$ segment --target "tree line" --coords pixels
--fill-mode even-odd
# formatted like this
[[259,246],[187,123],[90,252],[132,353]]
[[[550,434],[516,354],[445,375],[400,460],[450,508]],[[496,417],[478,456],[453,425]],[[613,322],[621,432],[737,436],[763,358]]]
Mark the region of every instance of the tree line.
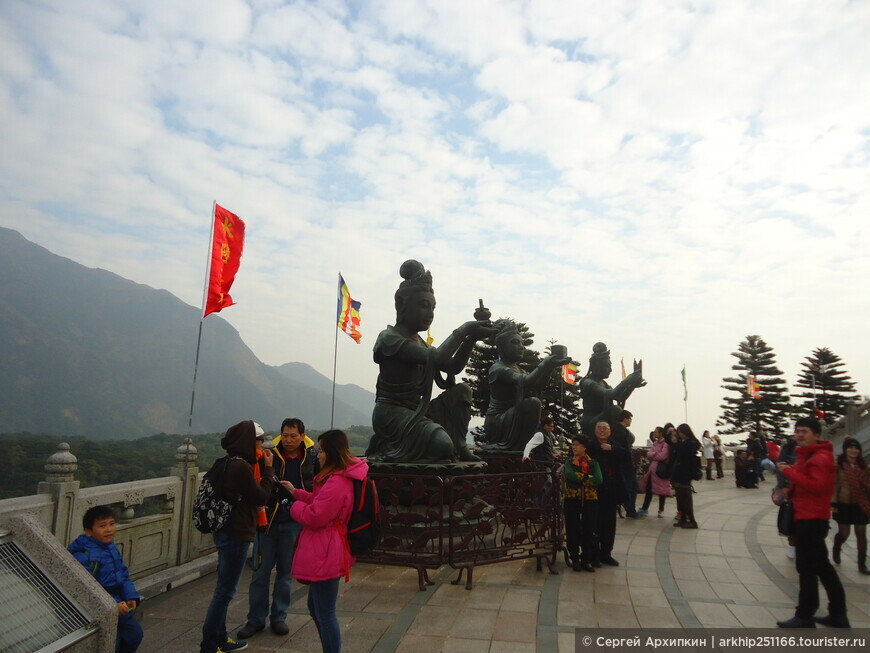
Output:
[[[0,477],[0,499],[11,498],[35,494],[39,482],[45,480],[44,466],[48,457],[56,451],[58,443],[67,442],[73,455],[77,458],[78,467],[74,475],[84,488],[167,476],[175,462],[175,453],[187,436],[163,433],[134,440],[99,441],[77,436],[73,437],[30,433],[0,434],[0,460],[4,461],[4,472]],[[190,435],[198,453],[197,466],[203,472],[218,458],[226,454],[219,444],[224,433]],[[373,432],[370,426],[356,425],[345,429],[354,453],[362,456]],[[321,431],[309,430],[307,435],[315,440]],[[278,433],[271,433],[268,437],[274,437]]]
[[778,367],[773,349],[759,335],[749,335],[738,345],[738,351],[731,353],[738,361],[730,368],[738,374],[725,377],[721,387],[731,393],[723,398],[722,413],[716,424],[720,434],[730,435],[762,430],[777,436],[785,433],[790,421],[803,416],[817,416],[823,423],[832,424],[844,416],[849,405],[860,402],[861,396],[855,393],[855,384],[846,371],[844,361],[827,347],[816,348],[804,359],[795,387],[803,390],[790,395],[782,372]]

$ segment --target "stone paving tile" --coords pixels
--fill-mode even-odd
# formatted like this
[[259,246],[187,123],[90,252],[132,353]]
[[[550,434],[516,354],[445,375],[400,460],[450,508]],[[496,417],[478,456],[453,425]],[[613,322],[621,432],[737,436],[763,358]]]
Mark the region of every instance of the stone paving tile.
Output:
[[797,588],[796,586],[792,597],[786,594],[774,585],[769,584],[767,585],[747,585],[746,587],[755,598],[759,601],[767,603],[782,603],[794,605],[797,599]]
[[503,641],[493,641],[489,649],[490,653],[536,653],[536,645],[533,643],[507,642]]
[[576,645],[574,633],[559,632],[557,635],[557,653],[576,653]]
[[441,583],[427,590],[434,593],[432,597],[427,601],[427,605],[437,606],[439,605],[443,606],[462,607],[473,592],[477,599],[477,593],[479,589],[485,589],[485,594],[491,594],[493,590],[498,590],[498,601],[499,605],[504,593],[504,588],[494,588],[483,586],[475,587],[472,591],[466,590],[464,584],[458,585],[453,585],[449,583]]
[[756,605],[728,605],[727,608],[738,620],[742,626],[749,628],[772,628],[776,627],[776,621],[781,620],[784,616],[776,616],[765,607]]
[[599,569],[592,575],[596,586],[603,585],[607,585],[628,586],[627,573],[624,568],[605,567]]
[[[594,603],[594,582],[593,577],[598,573],[590,574],[585,572],[582,574],[575,574],[572,578],[577,578],[579,582],[566,583],[564,580],[560,586],[558,596],[558,601],[571,601],[586,604],[590,606]],[[590,580],[586,581],[587,577]]]
[[715,582],[739,582],[734,569],[706,568],[703,571],[704,576],[711,584]]
[[501,610],[537,613],[541,595],[541,591],[513,588],[508,588],[501,606]]
[[720,555],[698,555],[699,565],[704,569],[713,569],[717,568],[722,569],[728,569],[729,567],[728,560],[724,557]]
[[395,653],[417,653],[424,651],[427,653],[442,653],[446,638],[444,637],[428,636],[424,635],[408,634],[403,638],[395,649]]
[[729,610],[727,606],[719,603],[706,603],[689,601],[689,605],[695,614],[700,623],[705,627],[740,627],[741,624],[737,617]]
[[[441,649],[441,653],[489,653],[491,646],[491,642],[489,638],[482,640],[476,640],[451,637],[446,638]],[[418,649],[422,651],[426,649]]]
[[681,627],[681,623],[669,606],[653,606],[635,605],[634,609],[635,615],[640,627],[645,628],[677,628]]
[[537,614],[505,611],[503,610],[498,613],[494,630],[492,634],[493,641],[506,642],[535,643],[537,628]]
[[632,570],[631,583],[632,587],[660,587],[658,575],[657,571],[640,571]]
[[458,608],[443,606],[435,606],[423,605],[416,617],[408,629],[409,633],[424,635],[442,635],[450,630],[460,611]]
[[683,596],[688,599],[700,599],[709,598],[713,599],[718,598],[715,592],[709,583],[705,580],[688,580],[678,579],[676,582]]
[[481,639],[490,640],[496,623],[498,612],[493,610],[481,610],[467,608],[461,611],[449,632],[449,636],[464,639]]
[[655,555],[646,556],[630,555],[625,559],[625,567],[630,570],[630,574],[634,574],[639,569],[653,569],[655,566]]
[[[402,589],[394,588],[382,591],[367,604],[363,610],[365,612],[372,612],[384,614],[399,614],[416,596],[419,590],[415,589]],[[344,607],[345,603],[341,603],[339,609],[350,609]]]
[[596,627],[598,624],[593,603],[586,604],[572,601],[559,600],[557,610],[557,624],[560,626],[575,627]]
[[629,587],[631,601],[635,608],[639,606],[648,606],[653,607],[660,606],[664,606],[668,604],[667,598],[664,592],[660,588],[640,587],[632,585]]
[[701,567],[696,565],[682,564],[678,562],[676,567],[672,565],[671,570],[674,578],[678,580],[684,580],[705,581],[706,577]]
[[710,582],[717,596],[722,599],[726,599],[736,601],[753,601],[754,597],[742,584],[730,582]]
[[631,598],[627,586],[598,584],[596,582],[594,597],[596,605],[601,604],[610,604],[627,606],[631,604]]
[[637,628],[640,626],[635,614],[634,609],[627,605],[607,605],[595,603],[595,612],[598,622],[598,627],[605,628]]
[[463,590],[468,598],[462,605],[470,605],[477,609],[499,610],[507,590],[507,587],[492,587],[481,585],[474,587],[472,591]]
[[[374,618],[354,618],[344,627],[344,620],[340,618],[342,629],[343,649],[350,653],[370,651],[392,624],[392,619]],[[289,646],[285,650],[295,650],[295,638],[290,638]],[[320,643],[315,631],[314,636],[316,644]]]

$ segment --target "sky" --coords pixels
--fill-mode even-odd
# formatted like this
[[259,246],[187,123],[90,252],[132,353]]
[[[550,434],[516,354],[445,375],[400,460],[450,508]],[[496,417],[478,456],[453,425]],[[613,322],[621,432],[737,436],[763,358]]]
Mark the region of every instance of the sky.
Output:
[[[416,257],[432,272],[438,305],[432,334],[437,344],[471,315],[481,298],[496,316],[527,322],[541,350],[551,340],[565,345],[585,372],[594,342],[609,345],[618,382],[620,360],[642,359],[648,384],[629,399],[635,433],[644,435],[657,424],[687,420],[697,432],[714,427],[737,345],[750,333],[766,339],[790,385],[814,347],[828,347],[842,357],[861,394],[870,394],[869,292],[870,248],[870,3],[837,1],[630,2],[442,0],[282,2],[278,0],[2,1],[0,11],[0,223],[60,255],[172,293],[191,305],[201,306],[213,200],[247,222],[245,252],[232,294],[238,304],[206,319],[227,319],[261,361],[274,366],[298,360],[332,376],[338,271],[362,306],[361,345],[339,333],[336,381],[374,389],[377,372],[370,351],[378,331],[395,322],[393,300],[402,261]],[[684,403],[680,370],[686,365],[689,400]]]

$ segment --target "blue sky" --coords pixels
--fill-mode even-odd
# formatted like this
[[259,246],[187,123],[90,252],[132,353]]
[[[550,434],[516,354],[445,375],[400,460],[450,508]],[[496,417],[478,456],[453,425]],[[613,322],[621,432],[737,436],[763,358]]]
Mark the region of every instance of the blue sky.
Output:
[[638,433],[684,416],[679,370],[687,364],[690,424],[712,429],[736,345],[748,334],[759,334],[774,348],[789,383],[812,348],[826,346],[842,357],[863,393],[870,392],[870,347],[867,343],[870,187],[870,4],[842,2],[760,2],[454,2],[447,0],[355,3],[216,0],[205,2],[6,2],[0,8],[0,223],[59,254],[171,292],[193,305],[200,305],[212,200],[239,214],[248,223],[245,257],[232,294],[239,304],[222,313],[259,357],[270,365],[303,360],[328,375],[332,368],[335,285],[339,268],[362,309],[363,345],[339,341],[339,380],[373,389],[376,373],[369,350],[377,332],[393,320],[392,298],[402,260],[418,257],[433,273],[438,301],[436,342],[469,317],[481,296],[496,315],[528,322],[542,347],[550,337],[567,346],[585,368],[593,342],[604,340],[617,359],[643,358],[648,384],[630,402]]

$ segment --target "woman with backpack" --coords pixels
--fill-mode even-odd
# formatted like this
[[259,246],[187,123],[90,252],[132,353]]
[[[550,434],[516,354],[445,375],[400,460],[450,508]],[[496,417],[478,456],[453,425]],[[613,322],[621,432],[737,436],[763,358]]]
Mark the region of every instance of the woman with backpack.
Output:
[[320,472],[315,476],[313,492],[294,487],[289,481],[281,481],[281,485],[295,498],[289,510],[291,517],[303,526],[293,560],[291,576],[308,587],[308,608],[317,628],[324,653],[336,653],[341,650],[341,634],[335,610],[340,578],[347,580],[354,561],[346,536],[346,526],[351,515],[354,499],[354,480],[364,481],[368,473],[368,464],[352,456],[346,434],[340,430],[328,430],[318,437]]

